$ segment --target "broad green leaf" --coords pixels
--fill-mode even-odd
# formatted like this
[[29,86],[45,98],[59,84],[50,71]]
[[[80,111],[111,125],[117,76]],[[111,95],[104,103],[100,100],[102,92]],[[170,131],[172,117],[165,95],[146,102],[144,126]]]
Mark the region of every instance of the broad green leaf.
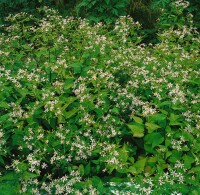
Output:
[[176,161],[181,159],[182,157],[180,156],[182,156],[181,152],[177,151],[178,150],[173,150],[171,155],[169,159],[170,162],[175,163]]
[[185,119],[181,116],[183,115],[176,115],[172,113],[169,118],[170,122],[171,127],[172,126],[176,125],[174,126],[178,125],[182,125],[181,121],[182,121]]
[[98,186],[97,184],[97,189],[100,194],[104,194],[104,189],[103,182],[100,180],[101,181],[97,182]]
[[24,137],[23,132],[18,132],[20,133],[15,133],[12,137],[12,146],[15,146],[20,145],[23,139],[23,135]]
[[2,101],[1,103],[0,101],[0,108],[8,108],[6,109],[10,108],[7,103],[7,102]]
[[153,148],[151,144],[144,144],[144,148],[147,153],[151,153],[156,154],[156,152]]
[[187,107],[186,107],[179,105],[172,105],[172,109],[175,110],[182,111],[182,112],[187,110]]
[[68,83],[64,85],[64,90],[70,89],[74,84],[72,83]]
[[74,79],[72,78],[70,79],[66,79],[64,86],[64,90],[67,90],[71,88],[74,84]]
[[159,145],[164,141],[164,137],[159,133],[152,133],[147,135],[146,135],[144,139],[145,143],[146,144],[150,144],[153,149],[154,147]]
[[161,175],[165,174],[164,173],[164,172],[163,168],[159,165],[157,165],[157,172]]
[[97,176],[93,176],[91,179],[94,185],[97,186],[98,184],[98,183],[102,182],[101,178]]
[[155,114],[151,116],[149,116],[148,122],[150,123],[154,123],[155,125],[155,123],[159,125],[161,127],[165,127],[166,125],[166,115],[162,114]]
[[158,105],[161,107],[166,107],[164,106],[171,107],[172,103],[173,102],[167,101],[163,101],[165,102],[162,102]]
[[97,113],[98,119],[102,117],[104,113],[102,110],[103,109],[97,108],[96,108],[93,110]]
[[135,166],[130,166],[128,170],[128,171],[134,175],[137,174],[137,170],[136,170]]
[[68,65],[73,68],[75,74],[76,73],[80,73],[82,68],[82,64],[80,63],[76,63]]
[[140,124],[143,124],[143,119],[139,117],[134,116],[130,117],[136,122]]
[[28,169],[29,165],[25,163],[21,162],[17,165],[20,171],[26,171]]
[[157,161],[157,158],[155,157],[149,157],[147,161],[147,163],[151,166],[155,166]]
[[140,138],[144,136],[144,126],[140,124],[137,123],[133,125],[131,124],[127,124],[127,125],[131,131],[131,132],[133,136],[133,137],[137,137]]
[[115,107],[112,109],[113,114],[114,113],[119,114],[119,108]]
[[153,114],[155,115],[149,116],[149,122],[155,122],[162,121],[166,119],[166,115],[162,114]]
[[125,168],[118,168],[115,170],[119,173],[125,173],[126,174],[127,173],[127,169]]
[[136,164],[135,162],[133,166],[134,168],[131,168],[133,172],[134,170],[135,167],[136,173],[137,174],[142,173],[144,170],[145,165],[147,160],[147,158],[141,158],[143,159],[138,159],[140,160],[136,161]]
[[85,52],[84,52],[82,56],[82,58],[86,59],[92,54]]
[[145,123],[145,125],[148,131],[148,133],[151,133],[156,130],[160,128],[161,127],[153,123]]
[[159,109],[160,112],[165,115],[168,115],[168,111],[161,109]]
[[98,160],[92,160],[93,163],[97,165],[101,162]]
[[22,104],[21,103],[24,99],[24,97],[20,97],[22,98],[17,99],[16,104],[18,105]]
[[1,124],[6,121],[10,118],[9,114],[5,114],[5,115],[0,116],[0,124]]
[[191,168],[191,164],[194,162],[194,158],[193,158],[190,156],[185,154],[183,157],[184,163],[184,165],[186,169],[190,169]]
[[128,160],[129,161],[132,163],[136,162],[134,161],[136,160],[132,157],[129,157]]

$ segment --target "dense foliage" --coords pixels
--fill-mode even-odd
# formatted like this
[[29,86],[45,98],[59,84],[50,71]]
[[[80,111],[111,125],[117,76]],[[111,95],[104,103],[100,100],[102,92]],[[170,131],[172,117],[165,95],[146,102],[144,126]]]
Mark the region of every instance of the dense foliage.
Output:
[[[195,195],[200,193],[200,131],[199,90],[200,62],[199,53],[200,37],[192,22],[192,16],[183,17],[188,6],[186,1],[178,1],[169,5],[176,10],[177,19],[163,11],[159,24],[162,28],[158,35],[159,44],[142,44],[141,25],[130,17],[123,16],[117,19],[113,28],[102,23],[91,25],[84,19],[69,17],[63,17],[56,11],[47,7],[39,8],[38,14],[32,15],[23,12],[13,15],[9,15],[6,19],[6,25],[1,26],[0,47],[0,168],[1,172],[0,183],[0,191],[2,195],[21,194],[127,194],[191,194]],[[167,21],[167,17],[173,25],[166,27]]]
[[[151,34],[157,30],[156,25],[156,20],[160,15],[162,9],[167,10],[167,12],[173,15],[175,10],[170,8],[170,4],[174,2],[174,0],[119,0],[121,1],[115,0],[75,0],[31,0],[33,1],[25,0],[0,0],[0,18],[2,19],[10,13],[16,13],[21,11],[25,11],[35,15],[37,8],[45,5],[52,7],[57,8],[62,14],[70,16],[76,16],[86,18],[93,22],[100,22],[112,23],[116,21],[119,16],[130,15],[135,21],[139,21],[145,29],[149,29],[145,33]],[[200,1],[196,0],[189,0],[189,6],[184,10],[194,15],[194,21],[195,25],[199,30],[200,18]]]

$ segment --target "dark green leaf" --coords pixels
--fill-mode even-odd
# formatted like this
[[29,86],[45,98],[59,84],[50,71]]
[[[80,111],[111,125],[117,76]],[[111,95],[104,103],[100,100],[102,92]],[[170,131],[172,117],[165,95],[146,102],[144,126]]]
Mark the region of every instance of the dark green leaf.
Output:
[[147,135],[146,135],[144,139],[145,140],[145,144],[150,144],[153,149],[154,147],[160,145],[162,142],[163,144],[164,138],[160,133],[152,133]]

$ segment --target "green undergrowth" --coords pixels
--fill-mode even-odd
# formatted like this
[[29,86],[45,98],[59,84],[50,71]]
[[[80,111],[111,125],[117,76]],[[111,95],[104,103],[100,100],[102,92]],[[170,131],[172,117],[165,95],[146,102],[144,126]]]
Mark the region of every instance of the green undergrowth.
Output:
[[0,46],[0,166],[1,173],[0,182],[0,190],[2,195],[27,194],[143,194],[199,194],[200,172],[200,148],[199,77],[200,60],[198,51],[200,40],[197,32],[190,22],[185,25],[174,28],[170,28],[158,35],[161,43],[153,45],[139,44],[143,38],[139,36],[141,25],[128,17],[121,17],[117,20],[113,29],[100,23],[91,26],[86,20],[78,19],[71,17],[63,18],[54,10],[45,7],[39,10],[42,19],[25,13],[21,13],[7,17],[7,24],[1,27]]

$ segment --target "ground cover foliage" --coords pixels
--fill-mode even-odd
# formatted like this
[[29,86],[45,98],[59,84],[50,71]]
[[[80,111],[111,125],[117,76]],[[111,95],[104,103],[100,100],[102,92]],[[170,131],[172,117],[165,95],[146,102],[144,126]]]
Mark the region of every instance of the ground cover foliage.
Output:
[[[200,139],[199,132],[200,126],[199,99],[199,65],[200,61],[198,52],[200,43],[199,34],[193,26],[191,15],[180,19],[182,25],[175,25],[158,33],[159,44],[151,45],[140,44],[142,39],[140,35],[141,25],[130,17],[121,17],[117,20],[113,29],[101,23],[91,26],[87,20],[70,17],[64,18],[52,9],[45,7],[38,10],[42,19],[24,12],[13,15],[7,16],[7,24],[1,27],[0,48],[0,159],[1,172],[0,183],[0,192],[6,195],[13,194],[142,194],[199,194],[200,172]],[[173,4],[180,14],[187,5],[186,1]]]
[[[33,1],[25,0],[0,0],[0,25],[3,20],[7,16],[11,13],[17,13],[23,11],[33,14],[37,13],[36,9],[43,6],[49,6],[53,8],[58,9],[62,15],[82,17],[82,18],[86,18],[92,22],[99,22],[114,23],[119,16],[130,15],[135,21],[139,21],[142,25],[144,29],[145,33],[147,37],[145,41],[150,40],[156,42],[155,32],[157,32],[158,28],[156,25],[156,21],[162,14],[162,10],[166,10],[173,15],[176,10],[172,9],[170,5],[175,1],[173,0],[119,0],[121,1],[115,0],[75,0],[31,0]],[[199,31],[200,17],[200,4],[199,0],[189,0],[189,6],[185,10],[185,15],[187,11],[194,16],[193,20]]]

